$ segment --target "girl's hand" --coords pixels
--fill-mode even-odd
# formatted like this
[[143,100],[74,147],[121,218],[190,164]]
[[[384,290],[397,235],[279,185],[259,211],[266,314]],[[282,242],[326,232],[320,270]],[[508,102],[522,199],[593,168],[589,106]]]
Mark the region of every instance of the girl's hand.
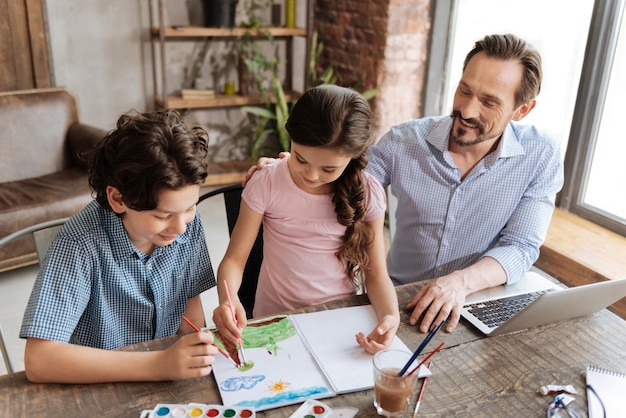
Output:
[[242,335],[242,330],[247,324],[247,319],[244,307],[239,301],[233,301],[235,308],[236,324],[233,320],[232,312],[230,306],[227,302],[220,305],[214,310],[213,316],[213,320],[222,337],[236,345],[238,345],[243,336]]
[[373,354],[377,352],[390,347],[399,326],[398,319],[391,315],[385,315],[376,327],[367,337],[361,332],[356,335],[356,342],[363,347],[368,353]]

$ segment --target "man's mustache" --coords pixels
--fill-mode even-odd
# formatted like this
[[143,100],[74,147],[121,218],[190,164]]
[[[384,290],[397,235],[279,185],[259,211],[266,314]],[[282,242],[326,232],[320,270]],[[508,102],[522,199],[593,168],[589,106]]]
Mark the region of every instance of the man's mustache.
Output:
[[484,127],[482,123],[478,120],[473,118],[466,119],[462,117],[460,111],[455,110],[451,112],[451,117],[455,118],[457,117],[467,123],[473,125],[478,129],[481,134],[484,133]]

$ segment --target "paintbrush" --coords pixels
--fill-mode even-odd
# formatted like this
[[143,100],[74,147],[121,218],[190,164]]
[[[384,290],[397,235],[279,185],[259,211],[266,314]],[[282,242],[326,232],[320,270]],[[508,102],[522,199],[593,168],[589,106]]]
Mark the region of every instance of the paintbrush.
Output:
[[[212,343],[213,346],[217,348],[220,353],[238,367],[234,360],[233,360],[227,352],[218,346],[214,343]],[[188,324],[197,332],[201,332],[201,329],[198,327],[185,316],[183,314],[183,320]]]
[[[234,307],[230,294],[227,282],[225,280],[224,282],[224,286],[230,309],[232,316],[233,321],[235,324],[237,323],[236,318]],[[239,349],[241,354],[242,360],[242,365],[245,365],[247,362],[245,357],[243,343],[243,341],[240,337],[239,342]]]
[[429,359],[437,352],[442,348],[445,343],[446,342],[441,342],[438,347],[434,350],[412,370],[406,375],[408,376],[412,375],[415,372]]
[[442,320],[435,328],[431,329],[426,337],[415,351],[409,360],[401,370],[399,373],[399,376],[403,376],[407,371],[410,366],[421,353],[426,346],[442,326],[446,320]]
[[[420,405],[428,378],[428,376],[426,376],[423,381],[418,395],[413,415],[413,418],[416,418]],[[430,370],[432,365],[432,362],[428,364],[428,369]]]

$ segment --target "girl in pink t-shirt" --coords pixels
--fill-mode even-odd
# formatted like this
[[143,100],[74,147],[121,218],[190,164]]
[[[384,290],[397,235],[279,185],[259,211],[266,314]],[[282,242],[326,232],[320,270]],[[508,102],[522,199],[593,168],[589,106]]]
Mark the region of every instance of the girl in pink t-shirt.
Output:
[[[356,337],[358,342],[371,354],[390,346],[399,324],[399,309],[395,290],[386,268],[383,226],[386,203],[383,187],[364,170],[367,163],[366,150],[373,141],[370,128],[371,110],[366,100],[354,90],[332,85],[321,85],[306,92],[294,106],[285,126],[291,137],[291,156],[259,170],[248,182],[243,192],[240,213],[227,250],[218,270],[218,290],[220,305],[215,309],[213,319],[223,336],[236,343],[241,337],[241,330],[247,323],[245,311],[237,296],[246,262],[259,230],[263,223],[264,254],[255,299],[254,316],[263,316],[324,302],[354,294],[360,289],[365,289],[378,317],[378,325],[366,336],[361,332]],[[236,324],[233,319],[223,282],[227,283],[235,310]]]

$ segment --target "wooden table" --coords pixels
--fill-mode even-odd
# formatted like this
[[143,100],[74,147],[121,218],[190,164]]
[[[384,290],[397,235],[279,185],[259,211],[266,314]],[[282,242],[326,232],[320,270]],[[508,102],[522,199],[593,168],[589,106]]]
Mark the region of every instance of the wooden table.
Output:
[[[434,337],[424,354],[435,348],[443,340],[447,344],[433,358],[433,375],[429,380],[420,409],[419,417],[461,416],[466,417],[522,416],[527,417],[543,417],[552,397],[539,394],[540,386],[548,384],[572,384],[579,393],[574,404],[582,416],[586,416],[587,408],[584,372],[588,364],[624,372],[626,369],[626,322],[606,309],[593,315],[504,336],[484,338],[462,321],[452,334],[441,332]],[[192,402],[222,404],[213,376],[174,382],[72,385],[58,384],[32,384],[27,381],[23,372],[0,376],[0,417],[139,417],[142,410],[151,409],[158,403],[185,403]],[[329,398],[322,401],[333,407],[351,406],[359,409],[358,417],[377,417],[372,404],[373,392],[369,390]],[[403,312],[398,336],[413,350],[417,347],[425,336],[407,324],[408,314]],[[357,296],[321,305],[305,308],[292,313],[331,309],[368,303],[365,296]],[[159,350],[171,345],[175,336],[128,347],[134,350]],[[258,417],[289,417],[299,405],[295,405],[256,413]],[[396,287],[401,308],[423,283]]]

